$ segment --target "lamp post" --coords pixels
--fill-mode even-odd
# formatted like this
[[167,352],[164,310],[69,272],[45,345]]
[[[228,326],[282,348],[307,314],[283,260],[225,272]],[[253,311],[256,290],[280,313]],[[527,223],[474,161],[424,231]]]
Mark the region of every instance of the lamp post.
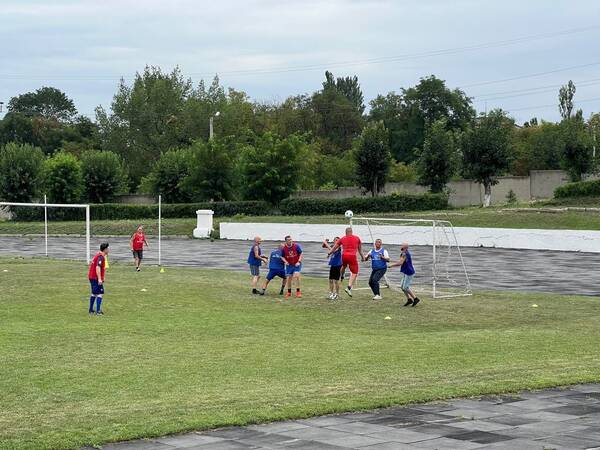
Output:
[[2,109],[3,109],[4,102],[0,101],[0,113],[2,113]]
[[209,140],[212,140],[213,138],[214,133],[213,130],[213,121],[214,117],[218,117],[220,114],[221,113],[217,111],[215,114],[210,117],[209,122]]

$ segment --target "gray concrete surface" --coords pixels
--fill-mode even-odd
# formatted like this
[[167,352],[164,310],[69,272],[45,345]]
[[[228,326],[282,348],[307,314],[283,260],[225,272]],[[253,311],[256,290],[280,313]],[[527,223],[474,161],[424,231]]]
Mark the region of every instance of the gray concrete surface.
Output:
[[[600,255],[589,253],[479,248],[463,248],[462,252],[473,289],[478,290],[501,290],[530,291],[592,295],[600,295]],[[246,260],[250,244],[244,241],[219,241],[180,239],[164,239],[162,245],[162,261],[165,266],[187,266],[203,268],[214,268],[247,271]],[[44,256],[43,238],[0,237],[0,253],[5,255]],[[85,239],[76,237],[51,237],[49,241],[49,256],[54,258],[85,259]],[[327,270],[325,253],[318,243],[303,244],[305,252],[304,274],[316,276],[326,276]],[[416,282],[423,287],[431,284],[431,247],[416,247],[412,249],[417,272]],[[102,240],[109,241],[112,249],[111,260],[123,262],[132,260],[126,237],[100,239],[95,237],[92,241],[94,252]],[[157,264],[157,239],[150,239],[150,249],[145,252],[146,264]],[[392,283],[399,281],[400,277],[398,270],[389,270],[389,277]],[[277,245],[272,242],[265,242],[262,247],[265,254]],[[456,279],[460,277],[459,266],[450,264]],[[368,264],[361,268],[363,281],[368,277]],[[398,257],[398,249],[393,247],[388,249],[392,257]]]
[[575,449],[600,448],[600,384],[578,385],[567,389],[553,389],[523,393],[513,396],[498,396],[389,408],[369,412],[351,413],[245,427],[233,427],[166,437],[104,445],[102,450],[149,450],[286,449],[304,449],[337,450],[346,449],[379,450],[398,449],[408,450],[425,449],[451,449],[455,450],[484,449],[536,449]]

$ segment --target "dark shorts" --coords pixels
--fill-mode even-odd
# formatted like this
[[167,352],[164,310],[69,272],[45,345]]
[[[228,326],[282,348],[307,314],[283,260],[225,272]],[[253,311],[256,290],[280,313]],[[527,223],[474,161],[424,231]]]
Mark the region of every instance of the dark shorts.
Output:
[[93,295],[100,295],[104,294],[104,284],[100,285],[97,280],[93,279],[90,279],[91,289],[92,296]]
[[271,281],[273,278],[278,277],[284,279],[286,278],[286,274],[284,269],[269,269],[269,271],[266,277],[266,280]]
[[143,250],[133,250],[132,253],[133,253],[133,257],[142,260],[143,258]]
[[329,280],[334,280],[339,281],[341,277],[341,270],[342,266],[330,266],[329,275]]
[[254,276],[259,276],[260,274],[260,266],[256,265],[249,265],[251,275]]

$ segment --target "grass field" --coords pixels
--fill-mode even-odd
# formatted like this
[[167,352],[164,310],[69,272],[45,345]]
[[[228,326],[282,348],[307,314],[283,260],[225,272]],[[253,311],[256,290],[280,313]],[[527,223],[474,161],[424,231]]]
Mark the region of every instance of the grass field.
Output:
[[[575,210],[557,211],[560,207],[583,207],[600,208],[600,198],[580,198],[578,199],[548,200],[511,206],[499,206],[487,208],[472,207],[435,211],[416,212],[399,214],[390,214],[374,213],[365,215],[380,217],[432,218],[451,221],[454,226],[515,228],[566,229],[585,230],[600,230],[600,212]],[[106,220],[91,222],[91,233],[96,236],[105,235],[114,236],[131,235],[139,223],[144,223],[147,235],[158,235],[157,220]],[[342,223],[345,219],[340,215],[324,216],[249,216],[215,217],[215,236],[218,237],[218,226],[221,221],[246,222],[322,223]],[[39,222],[15,222],[0,220],[0,235],[32,235],[44,233],[44,224]],[[162,220],[162,234],[166,236],[191,236],[196,224],[196,218]],[[49,233],[55,235],[81,235],[85,233],[85,222],[49,222]]]
[[108,275],[105,317],[88,317],[86,268],[82,263],[0,258],[0,449],[75,448],[79,446],[233,424],[243,424],[447,398],[600,380],[600,359],[596,358],[600,342],[600,303],[594,298],[518,293],[478,293],[475,297],[441,301],[426,299],[418,308],[403,308],[397,295],[374,304],[366,292],[336,303],[325,301],[325,280],[307,279],[303,299],[284,301],[272,291],[265,297],[250,296],[246,274],[178,268],[159,275],[154,267],[135,274],[129,266],[112,265]]

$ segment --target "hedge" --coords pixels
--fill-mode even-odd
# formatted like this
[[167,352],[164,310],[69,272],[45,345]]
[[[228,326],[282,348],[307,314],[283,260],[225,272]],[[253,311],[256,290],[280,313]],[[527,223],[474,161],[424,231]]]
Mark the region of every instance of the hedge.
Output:
[[[162,204],[162,218],[195,218],[197,209],[210,209],[214,211],[216,216],[233,216],[237,214],[252,215],[263,215],[271,213],[271,208],[265,201],[233,201],[229,202],[213,202],[178,204]],[[91,220],[119,220],[156,219],[158,215],[158,205],[118,204],[91,204],[90,209]],[[49,220],[84,220],[84,211],[79,208],[48,208],[48,214]],[[13,220],[24,221],[38,221],[43,220],[44,214],[43,208],[21,207],[14,207],[10,209],[13,214]]]
[[375,197],[356,197],[344,199],[293,198],[283,200],[280,205],[282,215],[311,215],[342,214],[347,210],[351,210],[355,213],[376,212],[398,212],[445,209],[448,207],[448,196],[444,194],[415,194],[395,193],[391,195]]
[[585,181],[570,183],[559,187],[555,189],[554,194],[555,198],[581,197],[594,196],[600,196],[600,180],[594,180],[592,181]]

